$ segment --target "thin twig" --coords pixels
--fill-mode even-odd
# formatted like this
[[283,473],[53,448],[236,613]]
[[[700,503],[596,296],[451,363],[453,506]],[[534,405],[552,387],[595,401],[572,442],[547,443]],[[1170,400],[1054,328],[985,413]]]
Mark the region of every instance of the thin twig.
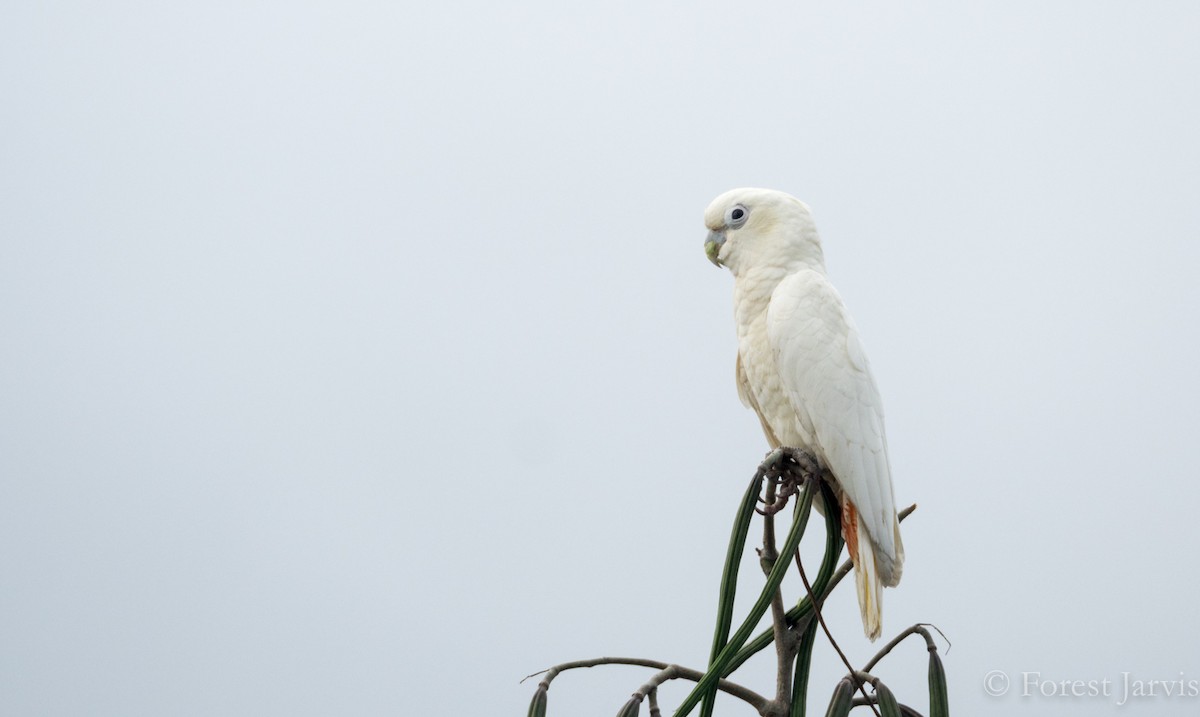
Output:
[[[806,576],[798,550],[795,555],[795,560],[803,583],[813,607],[813,611],[819,623],[827,638],[851,674],[856,674],[855,670],[832,635],[823,618],[819,603]],[[863,682],[855,677],[857,685],[864,698],[868,697]],[[882,717],[877,709],[872,703],[871,707],[877,717]],[[825,518],[831,520],[836,519],[832,514]]]
[[[526,676],[521,682],[538,675],[546,675],[538,685],[548,689],[551,681],[562,672],[573,669],[593,667],[608,664],[620,664],[647,667],[665,670],[674,667],[676,672],[673,677],[698,682],[704,677],[704,673],[696,670],[660,661],[640,658],[608,657],[589,659],[564,663]],[[717,683],[718,689],[745,702],[760,711],[768,701],[765,697],[743,686],[721,678]]]
[[864,666],[863,670],[868,672],[884,657],[905,639],[914,634],[919,634],[924,638],[928,652],[934,652],[938,649],[930,634],[925,628],[927,624],[937,630],[936,626],[932,626],[925,623],[918,623],[906,629],[900,633],[888,643]]
[[922,626],[931,628],[938,632],[946,643],[946,655],[952,647],[952,643],[951,642],[943,631],[933,623],[920,623]]

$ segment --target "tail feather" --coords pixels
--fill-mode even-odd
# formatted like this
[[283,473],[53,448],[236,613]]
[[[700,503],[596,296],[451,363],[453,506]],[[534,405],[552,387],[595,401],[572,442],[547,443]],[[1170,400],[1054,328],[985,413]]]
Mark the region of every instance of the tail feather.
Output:
[[865,529],[861,530],[856,509],[851,502],[843,497],[842,504],[842,528],[848,551],[855,566],[855,577],[858,599],[865,633],[870,640],[874,641],[880,636],[882,627],[881,602],[883,582],[880,578],[875,551],[870,537]]

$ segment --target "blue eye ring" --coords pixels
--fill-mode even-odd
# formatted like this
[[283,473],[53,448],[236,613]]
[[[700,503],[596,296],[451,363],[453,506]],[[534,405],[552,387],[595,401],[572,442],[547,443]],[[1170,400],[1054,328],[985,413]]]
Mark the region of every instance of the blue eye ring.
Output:
[[735,204],[726,211],[725,218],[725,223],[728,228],[737,228],[743,225],[747,221],[749,213],[749,209],[741,204]]

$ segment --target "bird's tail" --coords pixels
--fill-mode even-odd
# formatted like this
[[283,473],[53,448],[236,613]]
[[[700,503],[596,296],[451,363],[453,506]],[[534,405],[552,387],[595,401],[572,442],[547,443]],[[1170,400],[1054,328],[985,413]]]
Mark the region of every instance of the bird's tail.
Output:
[[842,503],[842,529],[847,548],[855,567],[855,577],[858,599],[865,633],[870,640],[875,641],[881,634],[881,600],[883,584],[879,574],[874,546],[870,537],[865,529],[861,527],[856,509],[852,503],[843,496]]

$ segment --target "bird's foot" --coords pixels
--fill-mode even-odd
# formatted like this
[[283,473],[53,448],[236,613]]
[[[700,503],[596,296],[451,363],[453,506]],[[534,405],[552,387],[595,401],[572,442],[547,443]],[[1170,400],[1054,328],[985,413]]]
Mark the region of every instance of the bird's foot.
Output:
[[760,469],[768,476],[779,477],[789,472],[800,472],[802,478],[811,475],[820,475],[820,467],[819,462],[814,455],[805,450],[783,446],[768,452],[760,465]]
[[809,479],[820,476],[820,467],[816,457],[806,451],[789,447],[779,447],[769,452],[760,465],[760,470],[767,479],[776,482],[777,492],[774,501],[760,509],[756,509],[759,514],[765,515],[777,513],[785,507],[789,499],[799,491],[799,487]]
[[783,447],[779,447],[770,451],[765,455],[764,459],[760,465],[765,471],[770,471],[774,469],[788,458],[793,449]]

